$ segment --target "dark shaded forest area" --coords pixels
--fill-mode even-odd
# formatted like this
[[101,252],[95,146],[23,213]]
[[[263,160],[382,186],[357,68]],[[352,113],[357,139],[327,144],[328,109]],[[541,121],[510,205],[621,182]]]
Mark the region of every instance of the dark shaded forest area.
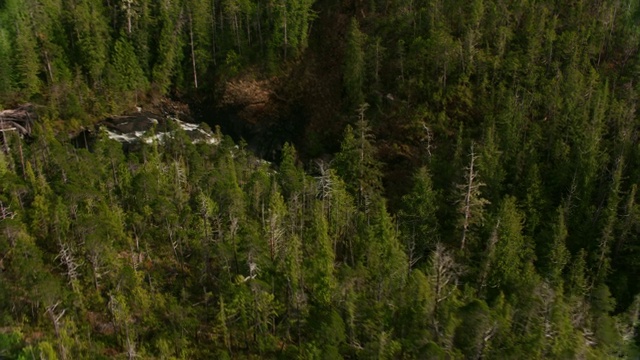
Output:
[[[500,359],[637,359],[640,355],[640,146],[637,107],[640,91],[640,2],[636,0],[583,1],[431,0],[0,0],[0,104],[3,109],[37,109],[28,137],[0,121],[0,359]],[[215,141],[194,143],[181,127],[167,119],[172,134],[159,139],[152,128],[138,146],[126,149],[95,124],[110,116],[163,107],[169,100],[190,105],[193,117],[214,127]],[[84,130],[92,130],[96,138],[82,147],[69,140]]]

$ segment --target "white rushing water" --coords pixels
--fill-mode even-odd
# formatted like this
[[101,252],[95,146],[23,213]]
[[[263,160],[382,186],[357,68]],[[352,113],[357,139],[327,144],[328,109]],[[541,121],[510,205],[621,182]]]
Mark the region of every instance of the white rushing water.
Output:
[[[156,132],[154,136],[149,136],[149,131],[135,131],[127,133],[123,133],[113,129],[106,129],[108,137],[119,142],[130,144],[137,143],[142,141],[148,144],[150,144],[157,140],[161,144],[167,137],[171,138],[174,131],[164,132]],[[175,122],[180,128],[186,132],[188,136],[194,144],[197,143],[218,144],[220,140],[213,133],[202,128],[200,124],[187,123],[176,118],[169,117],[169,120]],[[158,119],[148,118],[152,124],[158,124]],[[128,121],[120,124],[121,125],[127,125]]]

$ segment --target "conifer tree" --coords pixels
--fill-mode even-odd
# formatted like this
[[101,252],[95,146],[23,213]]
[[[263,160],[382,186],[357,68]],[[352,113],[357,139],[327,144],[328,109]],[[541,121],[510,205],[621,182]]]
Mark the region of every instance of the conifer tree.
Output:
[[617,226],[617,220],[618,208],[620,200],[619,190],[621,185],[621,181],[623,162],[622,158],[616,159],[616,167],[613,173],[613,177],[611,181],[610,189],[607,201],[607,207],[604,212],[604,219],[602,233],[598,245],[596,264],[596,270],[594,276],[594,281],[604,281],[607,277],[610,271],[610,253],[615,229]]
[[363,239],[366,242],[363,244],[370,285],[372,288],[372,297],[378,299],[389,298],[393,298],[393,294],[405,283],[408,263],[405,254],[394,229],[394,224],[386,209],[384,201],[378,200],[371,209],[375,211],[368,227],[367,238]]
[[454,315],[457,293],[458,279],[461,273],[460,265],[456,262],[453,256],[447,248],[439,242],[431,254],[427,275],[428,273],[430,286],[433,292],[433,306],[431,310],[431,327],[434,333],[434,339],[440,344],[450,348],[457,319]]
[[78,0],[73,8],[68,10],[73,11],[70,15],[77,44],[77,50],[79,54],[79,64],[83,67],[91,82],[91,85],[99,89],[102,78],[104,68],[108,61],[108,53],[111,41],[108,23],[102,12],[102,6],[94,3],[90,0]]
[[486,185],[487,198],[491,201],[498,201],[498,194],[502,194],[502,183],[505,177],[504,170],[502,163],[502,152],[499,148],[495,125],[491,124],[485,129],[483,142],[480,154],[478,158],[477,169],[482,173],[482,177]]
[[312,223],[307,235],[307,241],[305,241],[305,268],[308,275],[306,282],[313,300],[321,307],[326,308],[330,306],[336,286],[334,274],[334,265],[335,255],[328,234],[327,224],[321,210],[320,203],[315,203],[313,210],[313,218]]
[[502,202],[498,215],[500,222],[498,229],[498,237],[495,250],[495,261],[492,266],[491,273],[491,285],[503,289],[504,291],[517,290],[518,284],[522,285],[524,281],[523,277],[527,268],[526,264],[530,261],[533,254],[533,250],[530,244],[527,244],[527,240],[522,233],[524,219],[522,214],[516,205],[516,199],[512,197],[506,197]]
[[[11,36],[6,28],[0,28],[0,96],[5,96],[14,90],[14,68],[13,66],[14,50],[11,43]],[[2,21],[7,21],[3,19]]]
[[566,247],[566,241],[568,234],[565,222],[564,208],[560,207],[557,209],[558,219],[557,221],[553,226],[552,238],[548,254],[547,255],[547,269],[548,278],[553,286],[557,288],[562,284],[562,274],[565,267],[568,263],[570,259],[570,254]]
[[275,181],[273,181],[273,185],[269,197],[269,201],[267,215],[264,226],[266,230],[267,234],[269,253],[271,261],[275,264],[278,261],[282,261],[285,246],[284,243],[286,235],[285,217],[287,210],[283,199],[278,189]]
[[15,44],[16,58],[17,81],[27,97],[40,92],[41,83],[38,75],[40,72],[40,66],[36,51],[37,43],[30,28],[30,25],[24,13],[17,13]]
[[280,164],[278,176],[278,182],[282,190],[283,194],[287,199],[296,194],[300,193],[302,189],[304,179],[304,175],[299,168],[297,162],[297,155],[295,147],[287,142],[283,146],[281,163]]
[[364,102],[364,95],[363,90],[365,71],[364,46],[364,34],[360,31],[358,22],[354,17],[350,24],[347,37],[347,46],[345,52],[345,59],[343,80],[346,96],[348,108],[353,109],[359,106]]
[[426,167],[422,167],[414,174],[413,178],[414,182],[413,187],[409,193],[403,197],[403,208],[399,214],[399,223],[406,250],[408,255],[409,267],[413,267],[418,261],[427,259],[427,251],[432,250],[435,245],[438,241],[437,236],[439,232],[438,221],[436,217],[436,213],[438,209],[438,192],[433,187],[430,173]]
[[180,50],[182,46],[181,38],[179,35],[184,25],[184,15],[183,10],[179,3],[174,1],[163,0],[159,7],[159,14],[158,18],[159,30],[157,52],[152,70],[152,76],[153,82],[158,88],[161,94],[166,94],[169,90],[172,83],[172,76],[181,58],[181,54]]
[[124,91],[133,91],[137,92],[145,89],[147,84],[147,80],[139,63],[138,62],[135,50],[127,38],[122,37],[115,42],[115,43],[112,55],[112,62],[117,79],[116,84],[117,88]]
[[366,210],[378,191],[382,188],[380,171],[381,165],[377,160],[375,155],[374,138],[372,131],[364,115],[366,109],[366,105],[360,108],[358,121],[355,128],[347,125],[341,145],[341,149],[334,159],[334,165],[338,175],[345,181],[348,189],[356,198],[359,209]]

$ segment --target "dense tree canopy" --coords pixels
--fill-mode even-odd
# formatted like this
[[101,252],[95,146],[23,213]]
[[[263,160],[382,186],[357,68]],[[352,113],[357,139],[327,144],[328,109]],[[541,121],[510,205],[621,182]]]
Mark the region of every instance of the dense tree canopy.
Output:
[[[325,359],[636,358],[640,355],[640,211],[637,188],[640,177],[640,144],[638,133],[640,2],[633,0],[586,2],[476,0],[470,1],[150,0],[0,0],[0,105],[5,109],[24,102],[37,103],[40,115],[30,136],[24,138],[0,125],[0,359],[152,358],[167,359],[249,358]],[[215,144],[194,142],[179,128],[170,136],[126,149],[101,130],[89,147],[71,145],[68,133],[91,126],[100,118],[166,97],[188,101],[191,97],[219,101],[221,88],[247,77],[280,87],[257,105],[278,103],[256,112],[256,123],[274,116],[283,132],[299,127],[301,135],[275,147],[276,163],[261,162],[245,145],[217,132]]]

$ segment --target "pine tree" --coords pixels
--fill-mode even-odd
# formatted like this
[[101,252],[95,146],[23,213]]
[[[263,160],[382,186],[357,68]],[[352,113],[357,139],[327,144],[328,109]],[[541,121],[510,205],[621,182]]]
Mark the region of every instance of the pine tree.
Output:
[[287,142],[283,146],[281,163],[280,163],[278,175],[278,182],[286,199],[289,199],[290,197],[300,193],[302,189],[304,178],[304,174],[298,166],[297,161],[298,161],[295,147]]
[[553,286],[557,289],[562,283],[562,274],[565,267],[568,263],[570,259],[570,254],[566,247],[566,241],[568,234],[565,222],[564,208],[559,207],[557,211],[558,215],[558,220],[553,226],[552,238],[548,254],[547,255],[547,269],[548,278]]
[[364,115],[364,111],[367,107],[362,107],[359,112],[359,119],[355,129],[348,125],[345,130],[340,152],[336,156],[334,160],[334,165],[338,175],[345,181],[347,188],[357,201],[358,208],[366,211],[370,203],[376,195],[382,188],[380,167],[381,169],[381,165],[376,158],[374,143],[374,137],[371,129]]
[[487,347],[487,343],[491,338],[492,333],[495,331],[489,308],[485,302],[481,300],[474,300],[460,309],[461,322],[455,333],[454,342],[455,347],[461,351],[467,358],[483,358]]
[[40,66],[37,54],[37,43],[30,28],[30,25],[24,13],[17,14],[15,44],[16,58],[17,81],[24,92],[27,98],[39,92],[41,87],[41,83],[38,75],[40,72]]
[[193,84],[194,88],[198,88],[199,78],[203,78],[206,74],[213,55],[210,52],[212,14],[210,10],[211,5],[211,1],[195,0],[185,1],[187,14],[187,24],[186,29],[188,32],[188,42],[190,49],[191,70],[193,79]]
[[502,202],[499,210],[498,217],[500,221],[498,229],[498,238],[495,247],[495,261],[492,266],[491,273],[491,285],[507,291],[513,291],[524,285],[525,281],[524,276],[527,269],[527,263],[531,261],[533,250],[530,244],[527,244],[527,240],[522,233],[524,221],[523,215],[516,205],[516,199],[512,197],[506,197]]
[[502,166],[502,152],[499,148],[495,125],[491,124],[485,129],[483,142],[481,149],[480,155],[478,158],[477,169],[482,173],[482,177],[486,184],[486,188],[487,198],[491,201],[497,201],[502,193],[502,184],[505,177],[504,170]]
[[126,37],[122,37],[115,42],[115,43],[112,55],[112,62],[117,80],[116,81],[117,88],[122,91],[144,91],[147,84],[147,80],[139,63],[134,48]]
[[403,286],[406,280],[408,262],[405,254],[396,234],[393,221],[387,211],[384,201],[378,200],[371,209],[375,211],[369,224],[363,246],[369,278],[369,282],[372,289],[371,296],[375,299],[392,299],[394,294]]
[[330,168],[324,162],[318,162],[318,169],[321,175],[317,177],[317,187],[316,194],[320,198],[329,227],[329,234],[333,242],[333,247],[337,257],[343,259],[349,260],[351,265],[355,265],[354,241],[356,210],[354,200],[347,190],[345,182]]
[[334,265],[335,255],[328,234],[328,228],[319,203],[315,203],[313,210],[313,220],[306,237],[304,252],[305,252],[305,267],[307,275],[306,282],[313,300],[317,305],[323,308],[328,308],[332,301],[333,294],[336,288],[336,283],[334,275]]
[[364,34],[360,31],[358,22],[354,17],[350,24],[347,37],[347,46],[345,52],[345,57],[343,83],[345,90],[348,108],[352,109],[357,107],[364,102],[364,95],[363,90],[365,71],[364,46]]
[[161,94],[166,94],[169,90],[172,84],[172,79],[175,70],[181,59],[182,54],[180,50],[182,46],[181,38],[179,35],[184,25],[184,15],[183,10],[179,3],[175,1],[163,0],[159,7],[158,24],[159,30],[157,52],[152,70],[152,79]]
[[285,217],[287,210],[283,199],[278,189],[275,181],[274,180],[269,199],[267,215],[264,226],[268,242],[269,253],[272,263],[282,261],[285,247],[284,243],[286,235]]
[[399,223],[401,232],[408,255],[409,267],[411,268],[422,259],[426,260],[427,252],[433,249],[438,240],[437,236],[439,232],[438,221],[435,214],[438,210],[438,197],[439,193],[433,189],[430,171],[425,167],[421,167],[413,176],[414,183],[410,192],[402,198],[403,202],[403,207],[399,214]]
[[68,9],[71,13],[70,15],[73,26],[73,31],[76,38],[79,59],[78,63],[82,66],[89,78],[92,86],[99,89],[102,79],[103,71],[108,61],[108,52],[110,47],[111,41],[107,19],[104,17],[102,5],[99,5],[89,0],[78,0],[72,8]]
[[[11,45],[11,35],[7,29],[0,27],[0,96],[5,96],[14,91],[14,70],[12,62],[15,55],[12,53],[15,51]],[[7,21],[0,17],[1,21]]]
[[597,253],[596,266],[594,281],[603,281],[607,278],[608,274],[611,270],[610,265],[610,254],[613,241],[614,232],[617,224],[618,207],[621,199],[619,194],[621,183],[623,160],[621,157],[616,160],[616,165],[611,182],[609,194],[607,201],[607,207],[604,211],[604,220],[602,234],[599,240]]

